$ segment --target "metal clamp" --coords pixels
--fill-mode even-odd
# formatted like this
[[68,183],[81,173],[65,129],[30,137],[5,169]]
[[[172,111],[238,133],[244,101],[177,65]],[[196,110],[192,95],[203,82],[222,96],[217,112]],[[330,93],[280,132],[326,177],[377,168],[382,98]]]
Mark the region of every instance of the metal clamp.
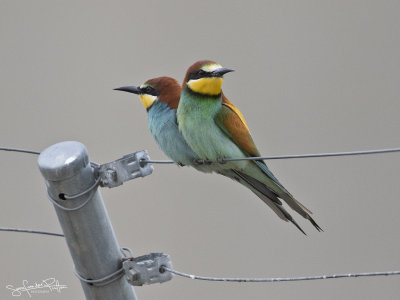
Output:
[[143,164],[142,161],[150,160],[147,150],[143,150],[137,152],[125,155],[121,158],[117,160],[101,165],[95,168],[96,176],[98,176],[100,180],[100,186],[112,188],[123,184],[123,182],[131,180],[138,177],[144,177],[151,174],[153,172],[154,168],[151,163],[147,163]]
[[141,286],[145,284],[162,283],[168,281],[172,279],[172,273],[164,270],[163,267],[168,267],[166,268],[172,269],[172,264],[168,255],[161,253],[150,253],[150,254],[130,259],[123,262],[123,267],[125,274],[128,283],[134,286]]

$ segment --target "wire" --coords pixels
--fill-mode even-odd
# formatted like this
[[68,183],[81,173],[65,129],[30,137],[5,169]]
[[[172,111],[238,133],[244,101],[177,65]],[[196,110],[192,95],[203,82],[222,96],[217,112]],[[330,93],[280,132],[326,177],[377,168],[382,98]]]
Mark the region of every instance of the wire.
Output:
[[62,237],[64,237],[64,235],[62,234],[50,232],[44,231],[35,230],[27,229],[14,228],[4,227],[0,227],[0,231],[18,232],[29,233],[46,235]]
[[102,278],[98,279],[87,279],[81,276],[77,271],[75,266],[74,264],[73,271],[74,273],[77,278],[81,281],[92,285],[99,286],[99,287],[107,285],[117,280],[124,275],[124,268],[122,267],[116,271]]
[[257,159],[266,160],[281,159],[304,158],[329,157],[338,156],[346,156],[361,155],[376,154],[396,152],[400,152],[400,148],[390,148],[386,149],[368,150],[362,151],[340,152],[320,153],[308,154],[288,155],[268,156],[256,157],[234,158],[224,158],[221,160],[226,161],[250,160],[259,160]]
[[[124,267],[122,267],[114,272],[102,278],[98,279],[87,279],[81,276],[77,271],[75,266],[74,264],[73,271],[74,273],[77,278],[83,282],[93,285],[98,286],[104,286],[109,284],[117,280],[122,276],[124,275]],[[124,257],[123,260],[128,260],[133,259],[133,251],[129,248],[125,247],[121,247],[120,250]],[[129,254],[128,256],[126,253],[127,251]]]
[[51,202],[56,206],[61,209],[65,211],[75,211],[80,209],[86,205],[94,196],[96,191],[96,189],[100,182],[100,178],[98,178],[92,186],[82,192],[79,193],[74,195],[67,195],[62,193],[58,195],[61,200],[72,200],[84,195],[87,193],[90,193],[85,201],[77,206],[71,208],[65,207],[59,204],[56,199],[52,196],[48,189],[47,191],[48,197]]
[[34,154],[38,155],[41,153],[37,151],[23,149],[15,148],[4,147],[0,147],[0,151],[4,151],[19,152],[23,153]]
[[[364,150],[360,151],[338,152],[319,153],[305,154],[284,155],[268,156],[253,157],[233,158],[222,158],[218,159],[218,162],[214,162],[206,160],[197,160],[196,164],[206,164],[219,163],[223,164],[230,161],[255,160],[269,160],[282,159],[305,158],[332,157],[335,156],[351,156],[360,155],[379,154],[396,152],[400,152],[400,148],[386,148],[388,149]],[[10,151],[26,153],[33,154],[40,154],[40,152],[29,150],[14,148],[0,147],[0,151]],[[175,164],[174,160],[141,160],[142,163],[165,164]],[[93,167],[99,166],[97,163],[91,162]]]
[[[295,281],[318,280],[327,279],[350,278],[361,277],[384,276],[400,275],[400,271],[375,272],[359,273],[337,274],[326,275],[310,276],[293,277],[275,278],[227,278],[211,277],[195,275],[189,274],[172,269],[171,269],[163,265],[160,269],[161,272],[167,271],[179,276],[186,278],[199,280],[210,281],[233,282],[272,282]],[[22,232],[62,237],[65,235],[57,233],[42,231],[27,229],[0,227],[0,231]],[[99,283],[105,281],[105,285],[111,282],[107,281],[107,279],[117,275],[121,272],[121,268],[114,273],[109,275],[104,278],[95,280],[89,280],[85,279],[75,272],[75,273],[79,279],[85,282],[92,283]],[[132,251],[128,248],[122,248],[120,249],[128,251],[133,257]]]
[[71,195],[63,194],[62,195],[62,196],[64,199],[65,200],[75,199],[80,197],[91,191],[97,187],[100,183],[100,178],[97,178],[92,186],[91,186],[85,190],[79,193]]
[[174,164],[176,163],[172,160],[147,160],[143,159],[140,161],[144,163],[144,164],[148,163],[159,164]]
[[[305,158],[331,157],[336,156],[353,156],[358,155],[379,154],[395,152],[400,152],[400,148],[387,148],[389,149],[365,150],[361,151],[339,152],[318,153],[304,154],[285,155],[267,156],[254,157],[232,158],[220,158],[217,163],[223,164],[230,161],[255,160],[271,160],[282,159]],[[171,164],[176,162],[169,160],[143,160],[144,163],[165,164]],[[207,164],[216,163],[210,161],[202,160],[198,160],[197,164]]]
[[[98,286],[105,286],[118,279],[123,275],[124,270],[122,267],[116,271],[102,278],[93,280],[84,278],[79,274],[74,266],[73,270],[75,275],[82,281],[86,283]],[[64,237],[64,235],[62,234],[44,231],[33,230],[29,229],[12,228],[4,227],[0,227],[0,231],[19,232],[39,234],[53,236]],[[133,257],[133,253],[130,248],[122,247],[121,251],[125,258],[125,259],[129,259]],[[126,255],[123,251],[127,251],[131,256]]]
[[[32,150],[16,148],[4,147],[0,147],[0,151],[6,151],[15,152],[26,153],[31,154],[40,155],[41,152],[36,151]],[[90,162],[90,163],[93,168],[97,167],[101,166],[100,165],[94,162]]]
[[316,280],[327,279],[350,278],[358,277],[381,276],[400,275],[400,271],[376,272],[360,273],[338,274],[327,275],[311,276],[294,277],[278,278],[222,278],[193,275],[174,270],[164,266],[162,266],[161,269],[167,271],[179,276],[192,279],[210,281],[236,282],[272,282],[295,281]]

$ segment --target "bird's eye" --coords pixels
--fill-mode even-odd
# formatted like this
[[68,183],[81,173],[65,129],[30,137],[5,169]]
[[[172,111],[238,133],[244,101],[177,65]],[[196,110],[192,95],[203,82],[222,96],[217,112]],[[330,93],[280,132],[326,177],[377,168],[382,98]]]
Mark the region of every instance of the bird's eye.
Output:
[[145,92],[149,94],[152,92],[152,88],[149,86],[145,88]]
[[202,77],[206,75],[206,72],[202,70],[199,70],[197,73],[198,76]]

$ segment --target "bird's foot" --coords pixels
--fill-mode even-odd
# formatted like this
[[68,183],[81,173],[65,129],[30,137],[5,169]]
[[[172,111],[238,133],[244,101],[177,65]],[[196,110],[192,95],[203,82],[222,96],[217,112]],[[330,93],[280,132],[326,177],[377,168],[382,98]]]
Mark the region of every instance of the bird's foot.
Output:
[[223,158],[218,158],[217,161],[219,164],[225,164],[228,162],[224,159],[226,158],[221,157]]
[[204,160],[200,159],[193,159],[193,164],[198,165],[203,165],[204,164]]
[[194,164],[199,165],[211,165],[212,163],[212,161],[207,159],[206,160],[200,159],[194,159],[193,162]]

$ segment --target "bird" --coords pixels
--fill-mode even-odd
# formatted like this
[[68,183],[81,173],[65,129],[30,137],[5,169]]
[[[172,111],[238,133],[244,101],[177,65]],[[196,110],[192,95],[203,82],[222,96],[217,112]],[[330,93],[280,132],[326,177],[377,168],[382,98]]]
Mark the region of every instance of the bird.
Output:
[[269,169],[263,160],[226,161],[222,163],[224,158],[236,158],[259,157],[260,153],[253,140],[243,115],[236,106],[231,103],[222,91],[223,75],[233,71],[211,60],[202,60],[196,62],[188,68],[182,85],[182,89],[177,112],[178,127],[188,145],[197,155],[202,160],[210,163],[203,166],[211,171],[218,173],[237,181],[251,190],[275,212],[283,221],[290,221],[304,234],[305,232],[283,206],[282,200],[286,202],[291,208],[303,217],[311,222],[318,231],[323,231],[311,216],[312,212],[293,197],[283,186]]
[[148,80],[140,86],[125,86],[114,89],[115,90],[137,94],[146,109],[148,117],[148,125],[151,133],[156,142],[163,152],[177,164],[180,166],[192,166],[198,170],[204,172],[212,172],[202,164],[197,154],[193,152],[186,142],[179,130],[176,118],[176,112],[180,98],[181,87],[176,79],[165,76],[154,78]]
[[[148,80],[140,86],[125,86],[113,89],[116,90],[137,94],[141,100],[148,114],[148,125],[151,133],[156,142],[163,152],[177,164],[180,166],[190,166],[204,173],[209,173],[214,170],[192,150],[186,142],[178,128],[176,112],[180,100],[181,88],[176,79],[165,76],[154,78]],[[221,170],[217,173],[229,178],[233,178],[237,175],[230,170]],[[239,178],[235,178],[238,182],[251,189],[247,182]],[[228,101],[225,97],[224,102]]]

